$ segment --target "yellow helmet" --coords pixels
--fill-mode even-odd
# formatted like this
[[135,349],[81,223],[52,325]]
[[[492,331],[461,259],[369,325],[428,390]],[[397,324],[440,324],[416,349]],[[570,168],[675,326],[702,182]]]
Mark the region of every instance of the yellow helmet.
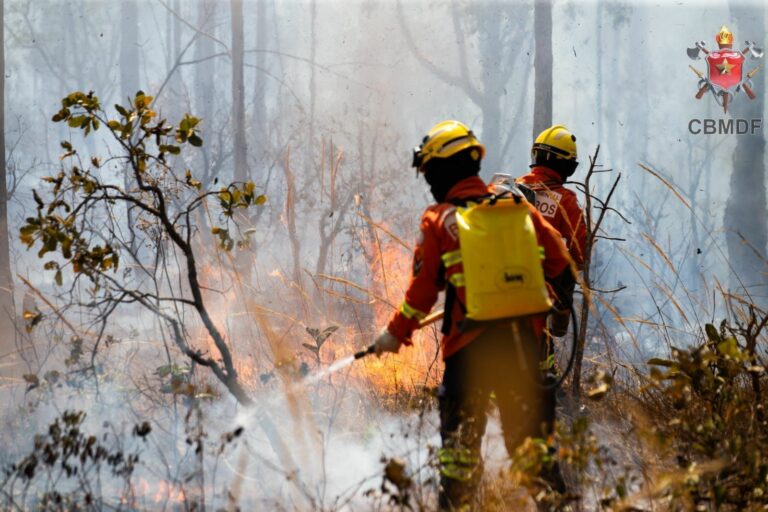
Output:
[[470,129],[460,121],[450,120],[441,122],[432,127],[424,138],[421,145],[413,149],[413,161],[412,166],[421,171],[426,163],[435,158],[448,158],[463,150],[470,148],[477,149],[471,155],[474,161],[484,158],[485,149]]
[[539,152],[544,152],[548,153],[547,158],[553,158],[564,160],[571,160],[575,161],[577,157],[576,137],[563,125],[555,125],[546,129],[539,134],[535,140],[531,152],[532,160],[536,162],[536,157]]

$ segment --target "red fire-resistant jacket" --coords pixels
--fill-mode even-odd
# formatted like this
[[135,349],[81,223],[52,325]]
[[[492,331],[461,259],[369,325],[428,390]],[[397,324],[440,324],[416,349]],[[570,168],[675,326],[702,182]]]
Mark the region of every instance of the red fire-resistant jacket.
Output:
[[[437,299],[439,291],[443,290],[447,282],[452,282],[456,287],[456,298],[453,302],[450,328],[441,341],[443,359],[448,357],[469,343],[482,332],[482,327],[461,331],[459,327],[464,315],[462,307],[465,302],[465,289],[457,279],[451,280],[452,276],[463,273],[462,263],[451,262],[450,255],[459,249],[458,230],[455,217],[455,206],[448,201],[456,199],[465,199],[481,197],[491,192],[488,186],[478,177],[474,176],[460,181],[449,191],[445,202],[428,207],[422,217],[420,225],[420,238],[414,252],[412,276],[400,310],[394,313],[387,327],[390,333],[406,345],[410,345],[412,332],[418,327],[419,321],[427,315]],[[530,212],[540,246],[544,249],[545,256],[542,262],[545,276],[552,279],[562,273],[569,263],[568,253],[559,233],[530,205]],[[543,327],[543,314],[534,319],[534,328],[539,332]]]
[[583,211],[578,202],[576,194],[572,191],[564,187],[562,177],[555,171],[545,167],[537,166],[530,173],[519,178],[518,182],[523,183],[536,193],[536,207],[539,212],[563,237],[573,260],[580,270],[583,266],[585,258],[586,228]]

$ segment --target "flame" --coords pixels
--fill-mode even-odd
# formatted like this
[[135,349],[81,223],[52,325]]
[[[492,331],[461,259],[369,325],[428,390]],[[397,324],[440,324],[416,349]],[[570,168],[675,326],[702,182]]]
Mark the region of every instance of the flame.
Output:
[[[416,387],[436,385],[437,372],[428,373],[428,368],[438,369],[434,364],[438,359],[439,334],[435,327],[431,326],[415,332],[412,338],[413,346],[403,347],[396,356],[387,355],[381,358],[367,358],[362,364],[364,376],[369,383],[382,391],[393,393]],[[375,241],[378,256],[370,262],[371,282],[372,289],[379,290],[387,301],[376,301],[373,305],[375,324],[378,330],[387,325],[394,311],[402,301],[412,273],[412,252],[397,241],[380,239]],[[381,227],[388,232],[392,231],[385,222]],[[378,331],[370,334],[376,335]]]
[[140,476],[136,481],[133,488],[133,499],[123,496],[120,499],[121,503],[136,505],[146,501],[151,501],[155,503],[186,503],[187,499],[184,489],[180,483],[172,483],[162,479],[151,482]]
[[[297,380],[302,368],[312,370],[322,368],[371,344],[402,301],[411,275],[412,252],[386,223],[372,223],[361,238],[366,264],[354,274],[364,269],[367,276],[363,282],[342,278],[335,282],[314,277],[314,282],[297,284],[280,269],[275,267],[255,271],[258,289],[245,282],[237,272],[236,254],[215,254],[210,249],[200,262],[199,274],[207,309],[215,324],[223,333],[233,355],[239,377],[247,387],[257,391],[267,380]],[[439,331],[436,324],[413,333],[413,346],[401,348],[399,354],[365,358],[345,372],[345,379],[359,388],[385,394],[394,394],[437,384],[440,358],[438,352]],[[216,360],[220,354],[203,326],[196,323],[186,327],[193,335],[193,343]],[[315,342],[305,329],[309,327],[322,329],[331,325],[339,327],[315,353],[310,349]],[[258,297],[270,297],[272,304],[263,303]]]

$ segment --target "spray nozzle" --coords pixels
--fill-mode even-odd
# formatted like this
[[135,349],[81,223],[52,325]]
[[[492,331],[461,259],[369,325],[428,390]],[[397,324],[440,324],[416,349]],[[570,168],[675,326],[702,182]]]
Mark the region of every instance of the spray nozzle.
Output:
[[354,358],[355,360],[360,359],[368,355],[375,353],[376,348],[375,344],[373,344],[369,346],[369,347],[354,354]]

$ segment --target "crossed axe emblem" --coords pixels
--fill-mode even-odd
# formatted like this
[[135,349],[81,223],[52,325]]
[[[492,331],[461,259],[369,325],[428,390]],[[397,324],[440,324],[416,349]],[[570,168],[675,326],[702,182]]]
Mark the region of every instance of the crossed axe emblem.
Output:
[[[699,79],[699,89],[695,96],[697,99],[701,99],[708,90],[712,92],[719,104],[723,106],[726,113],[729,101],[738,90],[742,89],[750,99],[754,100],[756,96],[752,88],[752,84],[751,80],[758,72],[762,66],[762,63],[744,75],[742,80],[734,87],[726,89],[717,87],[700,71],[691,65],[689,66]],[[701,59],[701,54],[709,55],[710,51],[707,49],[704,41],[694,42],[695,46],[687,49],[687,54],[690,59],[695,60]],[[746,47],[740,52],[744,56],[749,55],[753,60],[762,58],[764,55],[764,50],[756,46],[755,42],[745,41]]]

